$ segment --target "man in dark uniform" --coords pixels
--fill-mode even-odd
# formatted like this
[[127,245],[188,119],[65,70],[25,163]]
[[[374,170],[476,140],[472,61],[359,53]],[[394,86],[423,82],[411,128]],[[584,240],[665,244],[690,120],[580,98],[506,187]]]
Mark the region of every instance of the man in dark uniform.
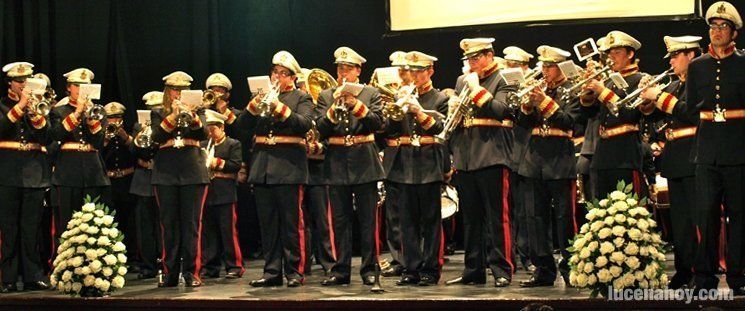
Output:
[[495,287],[505,287],[510,284],[515,267],[513,261],[513,244],[511,239],[510,182],[510,171],[513,137],[513,121],[511,117],[514,113],[507,102],[508,93],[515,90],[515,86],[507,85],[499,73],[499,64],[494,60],[493,38],[461,39],[460,46],[469,65],[471,72],[458,77],[455,88],[457,92],[468,92],[467,98],[463,104],[466,110],[463,123],[459,124],[448,141],[456,172],[453,178],[453,183],[458,190],[464,222],[465,266],[461,276],[448,281],[447,284],[484,284],[486,280],[485,267],[491,269]]
[[[627,184],[633,184],[634,193],[644,194],[646,188],[643,184],[641,139],[638,124],[641,119],[641,112],[636,109],[619,109],[617,117],[612,112],[615,103],[637,88],[642,76],[636,63],[636,51],[641,47],[641,43],[631,36],[621,31],[611,31],[601,41],[600,46],[607,51],[611,66],[611,70],[620,74],[629,86],[624,89],[620,89],[609,79],[604,84],[596,79],[592,80],[585,85],[580,100],[586,119],[596,117],[599,123],[599,135],[592,160],[591,167],[597,177],[594,194],[599,198],[603,198],[609,193],[615,190],[618,182],[622,179]],[[589,125],[587,130],[593,130]]]
[[696,36],[675,37],[665,36],[664,41],[668,52],[667,56],[677,78],[664,87],[657,86],[646,88],[639,97],[647,101],[639,107],[653,121],[664,121],[664,147],[660,156],[660,168],[661,176],[667,178],[669,190],[672,230],[675,259],[675,273],[668,286],[674,290],[690,283],[693,277],[693,267],[696,243],[695,228],[696,201],[695,166],[689,159],[696,132],[697,116],[690,120],[687,110],[685,88],[689,63],[700,53],[699,41],[703,38]]
[[205,210],[203,217],[203,234],[202,238],[204,267],[202,271],[203,277],[212,278],[218,278],[223,262],[225,265],[227,279],[241,278],[245,270],[243,266],[243,260],[236,226],[237,222],[236,205],[237,200],[236,187],[237,172],[240,171],[242,158],[240,141],[227,137],[224,125],[228,117],[218,112],[211,110],[206,110],[206,118],[210,141],[201,143],[208,153],[207,164],[210,170],[211,181],[208,192]]
[[[106,173],[111,182],[111,193],[112,209],[117,211],[117,220],[125,238],[124,243],[128,245],[133,245],[137,239],[135,224],[135,213],[136,199],[129,192],[135,168],[135,156],[130,149],[133,139],[124,128],[123,118],[126,108],[121,103],[112,102],[104,106],[108,125],[104,132],[104,146],[101,152],[106,168]],[[136,262],[140,261],[137,247],[128,247],[127,254],[130,263],[139,268]]]
[[742,27],[742,20],[736,9],[728,2],[720,1],[712,5],[706,12],[706,19],[709,24],[709,37],[711,42],[707,53],[693,60],[688,67],[685,104],[690,115],[698,115],[700,119],[691,155],[696,166],[695,173],[698,202],[697,229],[699,240],[694,266],[695,274],[694,282],[697,289],[716,289],[719,280],[716,276],[717,266],[716,243],[721,204],[729,220],[727,228],[726,281],[737,296],[745,294],[745,277],[742,272],[745,267],[742,239],[745,235],[744,210],[745,204],[745,132],[745,53],[735,48],[734,40]]
[[300,67],[294,57],[286,51],[279,51],[272,59],[271,79],[277,88],[274,98],[267,98],[270,94],[260,94],[253,98],[246,107],[248,113],[242,113],[240,122],[241,128],[254,133],[254,145],[249,166],[248,182],[253,184],[261,229],[262,244],[265,261],[262,278],[250,281],[250,286],[259,287],[278,286],[283,284],[283,277],[287,278],[287,287],[300,287],[304,282],[306,263],[305,221],[302,208],[303,186],[308,180],[308,171],[305,144],[305,135],[311,127],[312,102],[310,95],[295,88],[295,80],[300,71]]
[[377,181],[383,179],[383,170],[374,141],[374,133],[383,127],[382,107],[378,90],[365,85],[357,96],[347,92],[342,92],[343,82],[358,83],[362,64],[367,61],[355,51],[347,47],[340,47],[334,53],[340,87],[321,91],[315,112],[318,117],[316,121],[320,135],[328,140],[324,169],[330,185],[330,202],[333,224],[336,240],[337,261],[331,270],[331,276],[322,282],[324,286],[350,284],[352,245],[352,218],[354,205],[359,219],[361,239],[360,243],[362,258],[360,272],[364,285],[373,285],[380,244],[379,237],[380,212],[376,205],[378,200]]
[[[136,159],[136,164],[129,192],[136,197],[135,213],[135,221],[137,244],[141,259],[140,271],[138,275],[138,279],[147,279],[155,277],[158,269],[157,260],[162,249],[162,240],[158,226],[159,222],[157,202],[156,202],[151,181],[152,176],[151,172],[154,156],[158,149],[158,145],[152,142],[150,129],[150,110],[137,110],[139,122],[133,126],[134,142],[129,144],[130,149]],[[162,110],[163,93],[158,91],[147,92],[143,97],[146,106],[152,110]],[[148,145],[146,136],[150,136],[150,145]]]
[[383,160],[387,183],[398,190],[394,204],[398,209],[402,261],[404,268],[403,274],[397,285],[419,284],[423,286],[434,285],[438,282],[442,263],[443,248],[440,199],[443,177],[442,170],[445,155],[434,137],[444,129],[441,118],[427,114],[422,109],[432,110],[446,115],[448,97],[433,88],[431,78],[434,71],[433,65],[438,58],[413,50],[405,55],[407,65],[411,72],[415,89],[404,97],[398,99],[406,113],[401,120],[394,120],[390,118],[386,120],[386,145]]
[[90,84],[95,75],[87,68],[79,68],[64,74],[67,80],[67,89],[69,96],[60,100],[50,114],[50,132],[52,139],[61,142],[60,150],[55,163],[55,169],[52,175],[52,184],[56,186],[58,190],[59,210],[56,214],[57,238],[62,234],[72,216],[73,211],[81,207],[86,196],[93,198],[100,197],[99,202],[109,205],[109,188],[110,182],[107,176],[102,159],[99,153],[104,144],[104,133],[103,129],[106,125],[106,120],[94,120],[87,113],[89,108],[92,104],[90,100],[79,98],[80,84]]
[[0,293],[16,292],[19,273],[24,281],[24,290],[35,290],[48,289],[49,285],[45,282],[40,253],[39,236],[45,190],[49,185],[51,171],[47,160],[45,147],[50,141],[46,116],[34,112],[31,107],[31,95],[38,101],[41,94],[30,94],[30,90],[25,90],[26,80],[32,73],[33,64],[25,62],[15,62],[2,67],[8,87],[7,95],[0,99],[0,170],[3,174],[0,178],[0,241]]
[[[523,127],[529,129],[531,135],[527,145],[525,154],[519,166],[518,172],[522,177],[521,188],[527,216],[530,241],[531,261],[536,267],[531,278],[520,283],[521,287],[553,286],[557,273],[557,267],[553,255],[554,243],[551,237],[556,235],[563,259],[559,262],[559,269],[566,285],[569,285],[568,242],[578,230],[574,215],[576,211],[576,161],[574,155],[573,130],[580,113],[578,100],[563,102],[560,87],[568,89],[571,85],[559,68],[557,64],[566,60],[572,54],[558,48],[542,45],[537,50],[542,66],[545,92],[542,85],[535,87],[529,95],[530,100],[522,104],[518,116],[518,124]],[[554,227],[556,232],[550,232]]]

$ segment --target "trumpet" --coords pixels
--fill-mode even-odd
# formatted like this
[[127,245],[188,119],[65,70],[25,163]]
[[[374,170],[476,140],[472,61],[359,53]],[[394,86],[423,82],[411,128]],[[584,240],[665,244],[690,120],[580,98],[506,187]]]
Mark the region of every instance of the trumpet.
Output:
[[[645,100],[639,97],[643,91],[650,87],[655,85],[664,79],[672,74],[674,69],[671,68],[652,78],[642,87],[637,88],[636,90],[629,94],[624,98],[616,102],[611,109],[612,113],[617,116],[619,108],[624,108],[633,109],[637,107],[642,104]],[[670,83],[669,81],[663,88],[668,86]]]
[[383,111],[384,116],[395,121],[400,121],[403,119],[408,107],[406,104],[409,101],[418,97],[416,93],[415,94],[416,87],[414,83],[410,83],[412,84],[401,87],[398,91],[398,96],[393,96],[395,101],[391,101],[386,104]]
[[[206,168],[210,168],[211,163],[215,157],[215,148],[214,141],[210,138],[206,147],[204,150],[206,154],[205,164]],[[212,177],[212,176],[213,175],[209,176]]]
[[222,99],[226,96],[225,95],[224,93],[219,93],[219,94],[211,90],[207,90],[203,92],[202,102],[202,106],[205,107],[210,107],[215,104],[218,100]]
[[144,125],[143,124],[143,129],[137,134],[134,140],[135,147],[136,146],[140,148],[150,148],[152,144],[152,131],[150,123],[149,122]]
[[180,105],[181,107],[180,111],[176,118],[176,127],[181,128],[187,128],[194,120],[193,113],[192,115],[193,110],[189,108],[182,104],[180,100],[174,100],[172,105]]
[[88,109],[86,112],[87,117],[90,119],[97,121],[102,121],[105,116],[105,111],[103,106],[99,104],[92,104]]
[[119,121],[117,122],[108,124],[105,130],[105,138],[109,140],[113,139],[117,134],[119,130],[122,126],[123,121]]
[[545,84],[545,82],[543,78],[537,80],[533,79],[534,80],[526,80],[521,89],[516,92],[509,93],[508,97],[508,101],[513,109],[517,108],[522,104],[526,104],[529,100],[528,94],[537,87],[541,86]]
[[[334,102],[332,107],[333,107],[334,116],[342,123],[347,123],[349,119],[349,110],[343,99],[343,96],[339,96]],[[341,88],[343,88],[346,83],[346,78],[343,78]]]
[[466,82],[461,91],[456,99],[455,107],[452,112],[449,114],[444,122],[444,128],[442,132],[436,136],[436,141],[443,142],[450,138],[453,132],[463,120],[465,116],[467,107],[470,103],[469,95],[470,91]]
[[[579,93],[584,85],[590,81],[598,77],[602,76],[601,81],[602,83],[607,79],[612,67],[612,62],[610,59],[606,62],[606,66],[596,70],[586,78],[578,81],[574,83],[571,87],[567,88],[563,88],[559,90],[562,94],[562,102],[568,102],[580,96],[586,95],[589,93]],[[588,68],[585,72],[592,70]]]
[[29,98],[30,104],[28,108],[31,113],[36,115],[47,116],[50,112],[53,106],[52,101],[46,97],[45,93],[44,96],[41,100],[37,96],[39,95],[33,95]]
[[257,108],[260,112],[260,117],[267,117],[271,115],[271,104],[278,98],[279,94],[279,85],[278,81],[273,83],[272,87],[269,92],[265,94],[259,103]]

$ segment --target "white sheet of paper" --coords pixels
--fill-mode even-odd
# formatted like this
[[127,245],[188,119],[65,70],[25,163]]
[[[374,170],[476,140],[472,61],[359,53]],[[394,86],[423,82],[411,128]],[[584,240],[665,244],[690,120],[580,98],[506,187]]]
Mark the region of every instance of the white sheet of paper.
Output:
[[272,85],[271,81],[269,76],[255,76],[247,78],[247,82],[251,93],[255,94],[262,93],[267,93],[271,91]]
[[79,97],[82,98],[86,98],[90,100],[96,100],[100,99],[101,95],[101,84],[80,84],[79,93]]
[[568,60],[558,64],[559,69],[560,69],[567,79],[573,79],[580,76],[581,74],[572,60]]
[[23,90],[27,89],[33,94],[40,95],[46,92],[46,81],[42,79],[36,78],[27,78],[26,80],[26,84]]
[[143,124],[141,125],[149,124],[151,119],[151,117],[150,110],[137,110],[138,123]]
[[584,61],[587,59],[589,59],[595,55],[598,55],[599,53],[594,39],[590,38],[582,41],[574,45],[574,50],[577,57],[579,61]]
[[363,84],[346,82],[341,86],[342,90],[342,92],[346,92],[351,93],[354,97],[358,96],[361,92],[363,90],[364,86]]
[[401,84],[402,80],[399,74],[399,67],[384,67],[375,69],[375,73],[379,83],[382,85],[387,85],[396,83]]
[[502,77],[508,85],[522,85],[525,81],[523,70],[520,68],[506,68],[499,71]]
[[625,80],[621,74],[617,72],[613,72],[615,73],[611,73],[609,77],[616,87],[620,89],[625,89],[629,87],[628,83]]
[[202,104],[203,91],[201,90],[182,90],[181,93],[180,101],[189,107],[196,107]]

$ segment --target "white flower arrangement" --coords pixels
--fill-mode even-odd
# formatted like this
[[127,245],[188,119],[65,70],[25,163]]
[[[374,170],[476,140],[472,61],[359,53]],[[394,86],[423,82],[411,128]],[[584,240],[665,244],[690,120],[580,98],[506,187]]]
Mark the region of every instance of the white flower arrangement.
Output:
[[50,277],[51,284],[61,292],[72,296],[93,297],[103,297],[124,286],[127,271],[126,262],[126,247],[122,242],[124,236],[115,228],[119,225],[114,220],[115,212],[90,197],[86,197],[80,212],[74,212],[72,219],[67,223],[67,229],[61,236],[60,244],[57,250],[58,254],[53,263],[54,269]]
[[617,190],[612,192],[604,199],[587,204],[588,212],[586,216],[588,223],[582,226],[580,233],[576,235],[568,249],[573,255],[569,258],[570,268],[570,285],[580,289],[591,289],[591,297],[607,294],[609,285],[615,290],[627,288],[663,288],[667,286],[668,279],[664,271],[665,267],[664,244],[656,230],[656,223],[644,206],[648,203],[646,198],[639,200],[636,194],[632,194],[633,185],[627,185],[621,180],[617,186]]

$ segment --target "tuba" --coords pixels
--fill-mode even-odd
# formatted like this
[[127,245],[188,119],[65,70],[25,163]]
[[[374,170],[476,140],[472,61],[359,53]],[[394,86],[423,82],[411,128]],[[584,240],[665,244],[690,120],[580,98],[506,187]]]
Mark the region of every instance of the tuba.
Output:
[[321,69],[317,68],[313,68],[310,72],[306,78],[306,83],[308,87],[308,91],[313,99],[314,105],[316,104],[321,91],[332,88],[338,86],[338,82],[327,72]]

